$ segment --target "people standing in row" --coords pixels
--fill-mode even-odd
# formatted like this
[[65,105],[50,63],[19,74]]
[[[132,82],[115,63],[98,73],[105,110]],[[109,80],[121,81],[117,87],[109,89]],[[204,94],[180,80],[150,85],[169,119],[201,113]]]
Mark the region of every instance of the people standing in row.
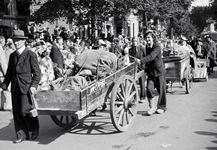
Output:
[[41,77],[41,73],[36,55],[33,51],[26,48],[25,44],[27,37],[24,36],[24,32],[21,30],[14,30],[13,37],[16,49],[10,56],[6,75],[3,83],[1,87],[4,90],[6,90],[11,82],[12,104],[13,116],[16,134],[16,140],[14,140],[14,143],[19,143],[25,140],[29,140],[30,138],[29,134],[31,131],[31,139],[33,140],[37,139],[39,132],[39,122],[37,117],[31,117],[29,112],[33,109],[31,98],[32,95],[36,94],[36,90],[40,81]]
[[[156,111],[159,115],[160,114],[164,113],[167,109],[166,89],[165,72],[166,72],[164,64],[162,58],[162,54],[160,46],[158,44],[157,39],[153,32],[152,31],[148,31],[145,35],[146,45],[146,56],[140,59],[136,58],[135,57],[135,62],[139,65],[146,65],[147,69],[147,95],[148,100],[150,109],[147,112],[148,115],[153,115]],[[155,99],[154,101],[155,93],[155,88],[156,88],[159,94],[157,106],[155,104]]]

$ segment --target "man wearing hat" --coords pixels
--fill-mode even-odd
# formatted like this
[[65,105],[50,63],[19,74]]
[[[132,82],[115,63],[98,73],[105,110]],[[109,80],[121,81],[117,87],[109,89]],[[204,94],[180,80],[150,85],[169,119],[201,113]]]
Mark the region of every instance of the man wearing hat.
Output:
[[63,69],[65,68],[63,54],[62,55],[63,43],[63,38],[61,36],[57,36],[56,38],[56,42],[54,42],[51,48],[50,54],[49,55],[52,61],[56,66],[54,69],[55,79],[60,78],[58,77],[62,77]]
[[[133,37],[132,40],[132,44],[130,48],[129,49],[130,61],[133,62],[134,62],[134,58],[136,58],[140,59],[146,56],[146,50],[145,45],[140,44],[138,43],[138,39],[137,37]],[[142,103],[144,102],[146,98],[146,93],[145,88],[146,76],[144,72],[144,75],[139,78],[139,82],[141,91],[140,92],[140,101],[138,102]],[[140,65],[139,70],[144,70],[145,72],[145,66],[141,66]]]
[[209,60],[210,64],[209,62],[208,73],[209,74],[213,73],[213,71],[216,59],[216,44],[212,39],[210,36],[211,35],[207,35],[203,38],[207,41],[204,43],[206,53],[205,54]]
[[38,62],[36,54],[28,48],[26,48],[25,43],[27,37],[24,36],[24,32],[21,30],[14,30],[13,37],[14,42],[16,49],[10,56],[9,61],[8,68],[1,89],[6,90],[11,81],[12,104],[14,122],[16,134],[16,140],[14,140],[14,143],[19,143],[25,140],[29,140],[30,138],[29,132],[32,132],[31,137],[32,140],[37,139],[39,132],[39,123],[37,117],[31,117],[29,113],[32,109],[32,105],[31,96],[35,94],[36,90],[41,78],[41,73]]

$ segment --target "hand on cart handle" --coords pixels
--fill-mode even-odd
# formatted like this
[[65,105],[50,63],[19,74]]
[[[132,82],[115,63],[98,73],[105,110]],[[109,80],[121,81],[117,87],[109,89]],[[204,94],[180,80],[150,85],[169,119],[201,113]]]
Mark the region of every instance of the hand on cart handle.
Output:
[[37,91],[35,87],[30,87],[30,93],[33,95],[35,95]]
[[142,64],[141,63],[140,59],[136,58],[134,58],[136,64],[138,65]]

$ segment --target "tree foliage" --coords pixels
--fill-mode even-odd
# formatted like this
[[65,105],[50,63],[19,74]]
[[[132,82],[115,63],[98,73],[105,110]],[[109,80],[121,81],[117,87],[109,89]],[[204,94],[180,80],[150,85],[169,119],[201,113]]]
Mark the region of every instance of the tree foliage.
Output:
[[217,22],[217,0],[214,0],[214,2],[212,4],[210,12],[212,15],[211,17]]
[[194,25],[198,28],[200,33],[207,27],[207,20],[212,19],[216,21],[217,23],[217,0],[213,0],[215,1],[210,5],[212,6],[197,7],[193,7],[192,11],[191,12],[190,17]]
[[194,7],[191,12],[190,17],[193,23],[199,30],[199,32],[202,32],[205,27],[207,26],[206,21],[209,17],[210,19],[210,8],[206,6],[207,7]]
[[176,35],[185,34],[189,37],[190,31],[193,32],[197,32],[195,28],[190,20],[189,15],[189,10],[193,1],[194,0],[137,0],[137,9],[140,11],[138,11],[140,14],[144,12],[146,12],[146,16],[148,20],[153,19],[157,20],[158,19],[162,22],[168,22],[168,24],[166,25],[170,26],[169,23],[171,19],[172,17],[174,21],[173,25],[175,30],[176,31],[174,31]]
[[92,23],[97,20],[106,21],[109,17],[113,16],[119,20],[126,18],[124,17],[135,9],[139,15],[143,15],[145,11],[147,19],[158,19],[161,21],[169,21],[171,17],[175,19],[174,23],[177,33],[183,33],[185,29],[188,30],[187,26],[192,26],[190,21],[185,22],[189,15],[189,10],[191,3],[195,0],[48,0],[39,10],[34,13],[35,20],[42,20],[47,21],[52,23],[57,19],[64,18],[68,22],[73,22],[76,24],[83,24]]
[[64,18],[67,22],[79,24],[83,24],[89,22],[90,22],[91,18],[96,15],[99,19],[105,20],[111,17],[111,12],[113,9],[113,4],[111,1],[103,0],[48,0],[41,8],[34,13],[34,18],[38,21],[47,21],[52,23],[56,21],[55,20]]

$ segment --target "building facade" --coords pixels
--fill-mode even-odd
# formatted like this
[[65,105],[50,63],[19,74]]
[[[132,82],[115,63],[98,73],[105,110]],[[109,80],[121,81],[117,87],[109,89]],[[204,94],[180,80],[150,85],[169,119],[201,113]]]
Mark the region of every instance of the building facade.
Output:
[[[10,37],[13,29],[17,27],[22,30],[27,34],[29,29],[29,27],[32,22],[30,16],[32,14],[40,8],[46,1],[47,0],[1,0],[0,3],[0,35],[4,35],[6,38]],[[113,16],[107,21],[103,22],[96,32],[96,36],[100,35],[101,33],[105,33],[105,38],[109,34],[116,36],[120,34],[124,35],[130,38],[131,38],[138,35],[139,29],[139,18],[131,13],[130,14],[126,16],[125,20],[116,21]],[[40,24],[40,28],[45,28],[49,27],[50,28],[50,32],[52,35],[54,30],[56,26],[56,25],[64,27],[68,29],[76,28],[71,24],[67,24],[66,21],[59,19],[53,24],[47,23],[49,22],[44,22]],[[91,26],[89,25],[85,25],[83,26],[77,26],[76,29],[80,38],[85,37],[90,37],[91,33]]]
[[0,3],[0,35],[4,35],[5,38],[7,38],[11,36],[12,31],[14,28],[18,28],[24,30],[26,33],[28,29],[27,28],[26,23],[30,18],[30,8],[31,0],[1,0]]

